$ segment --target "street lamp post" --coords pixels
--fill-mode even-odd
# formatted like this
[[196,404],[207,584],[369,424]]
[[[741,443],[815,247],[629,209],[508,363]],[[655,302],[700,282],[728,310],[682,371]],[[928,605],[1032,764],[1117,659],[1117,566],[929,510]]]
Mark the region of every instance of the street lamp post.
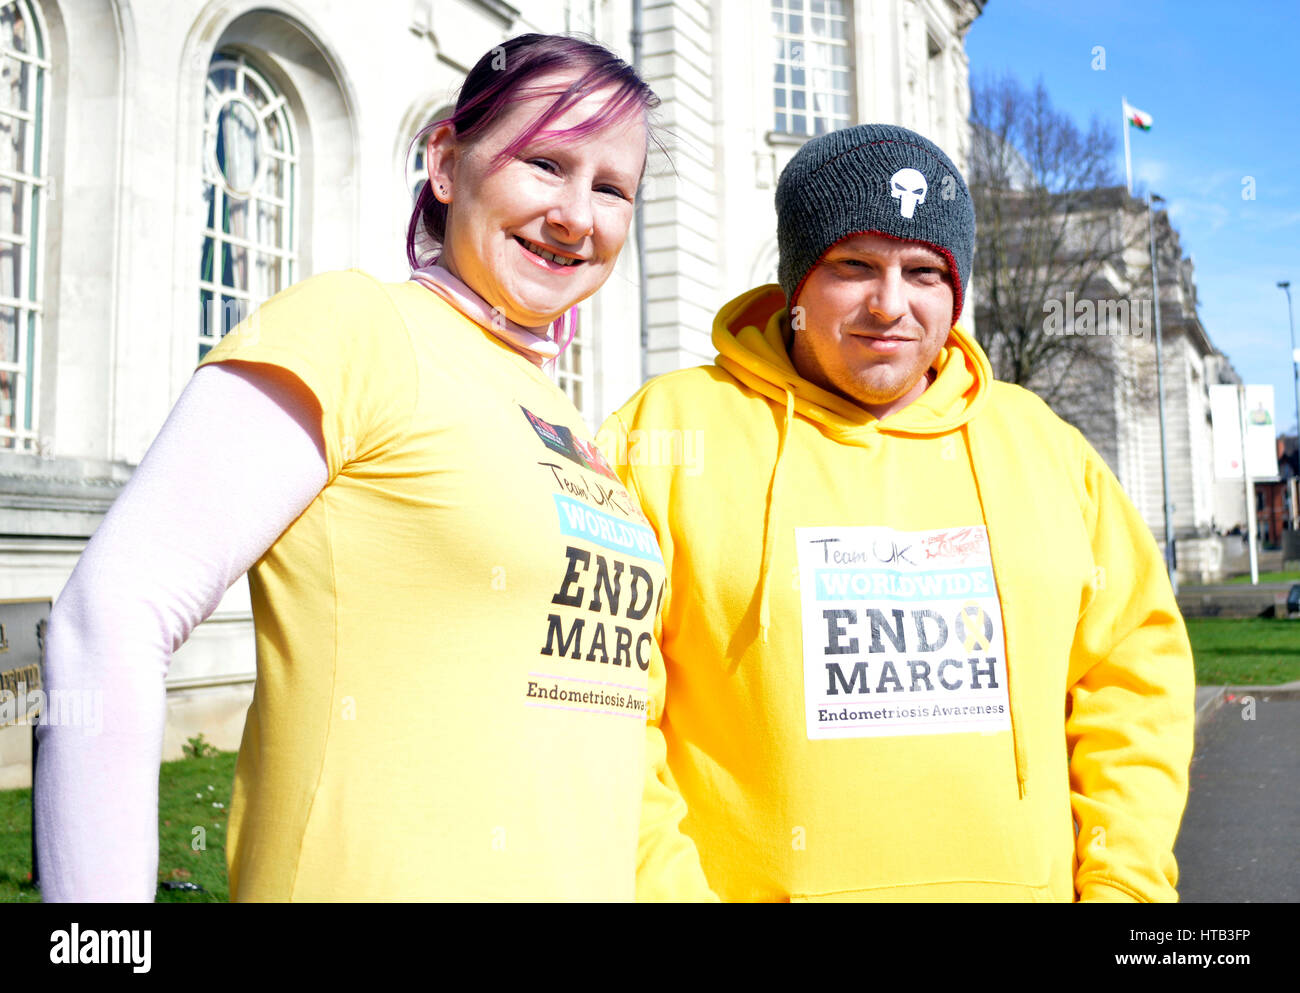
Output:
[[[1290,281],[1278,281],[1277,286],[1283,289],[1287,296],[1293,369],[1293,382],[1295,393],[1295,398],[1297,425],[1297,450],[1300,454],[1300,352],[1296,351],[1294,328],[1294,321],[1290,289]],[[1293,522],[1300,519],[1300,508],[1293,506],[1292,511]]]
[[1167,570],[1173,590],[1177,595],[1178,587],[1175,563],[1175,553],[1169,481],[1165,416],[1165,398],[1162,355],[1162,341],[1157,254],[1153,220],[1153,200],[1164,202],[1163,198],[1152,194],[1149,189],[1146,202],[1152,275],[1159,419],[1161,450],[1162,484],[1165,533],[1165,557]]

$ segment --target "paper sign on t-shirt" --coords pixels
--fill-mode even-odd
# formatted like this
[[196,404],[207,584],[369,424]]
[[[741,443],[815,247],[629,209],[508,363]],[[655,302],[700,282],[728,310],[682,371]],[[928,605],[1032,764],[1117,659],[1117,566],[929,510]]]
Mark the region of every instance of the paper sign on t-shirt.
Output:
[[1010,728],[1003,624],[984,525],[910,532],[883,527],[796,528],[802,613],[806,720],[809,739],[892,736],[1001,731]]

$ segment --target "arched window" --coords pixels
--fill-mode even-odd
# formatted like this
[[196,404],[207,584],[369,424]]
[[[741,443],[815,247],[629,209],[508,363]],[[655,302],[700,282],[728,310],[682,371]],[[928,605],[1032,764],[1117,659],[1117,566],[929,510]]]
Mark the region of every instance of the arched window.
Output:
[[0,449],[29,450],[37,449],[38,373],[43,310],[42,287],[43,278],[44,222],[43,202],[48,190],[45,142],[50,75],[45,33],[39,8],[27,0],[0,3]]
[[295,281],[297,264],[296,199],[298,160],[295,127],[286,101],[263,76],[238,53],[218,52],[211,61],[206,83],[203,164],[204,224],[201,253],[199,359],[251,310]]

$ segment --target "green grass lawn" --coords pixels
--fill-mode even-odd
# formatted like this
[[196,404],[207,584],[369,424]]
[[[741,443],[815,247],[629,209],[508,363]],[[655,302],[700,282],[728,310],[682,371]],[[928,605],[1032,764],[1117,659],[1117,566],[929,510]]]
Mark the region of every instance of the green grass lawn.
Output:
[[1261,618],[1237,619],[1211,618],[1187,618],[1186,623],[1194,654],[1198,685],[1275,685],[1300,679],[1300,620]]
[[31,858],[31,790],[0,790],[0,902],[39,902],[39,893],[30,884]]
[[[1300,571],[1293,570],[1280,572],[1261,572],[1258,577],[1260,583],[1300,582]],[[1236,576],[1224,581],[1230,584],[1250,584],[1251,580],[1249,573],[1244,575]]]
[[[159,882],[168,881],[195,883],[207,892],[158,889],[156,899],[161,903],[227,902],[229,898],[225,851],[226,831],[236,754],[231,752],[164,763],[161,768],[159,802]],[[0,902],[39,902],[39,891],[31,885],[31,790],[0,791]]]

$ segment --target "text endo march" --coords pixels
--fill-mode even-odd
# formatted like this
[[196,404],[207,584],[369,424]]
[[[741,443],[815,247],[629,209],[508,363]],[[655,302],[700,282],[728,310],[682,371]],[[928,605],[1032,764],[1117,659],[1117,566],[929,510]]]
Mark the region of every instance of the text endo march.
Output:
[[910,533],[882,527],[796,528],[804,638],[805,698],[808,736],[817,739],[1007,730],[1010,726],[1003,625],[986,532],[982,525]]

